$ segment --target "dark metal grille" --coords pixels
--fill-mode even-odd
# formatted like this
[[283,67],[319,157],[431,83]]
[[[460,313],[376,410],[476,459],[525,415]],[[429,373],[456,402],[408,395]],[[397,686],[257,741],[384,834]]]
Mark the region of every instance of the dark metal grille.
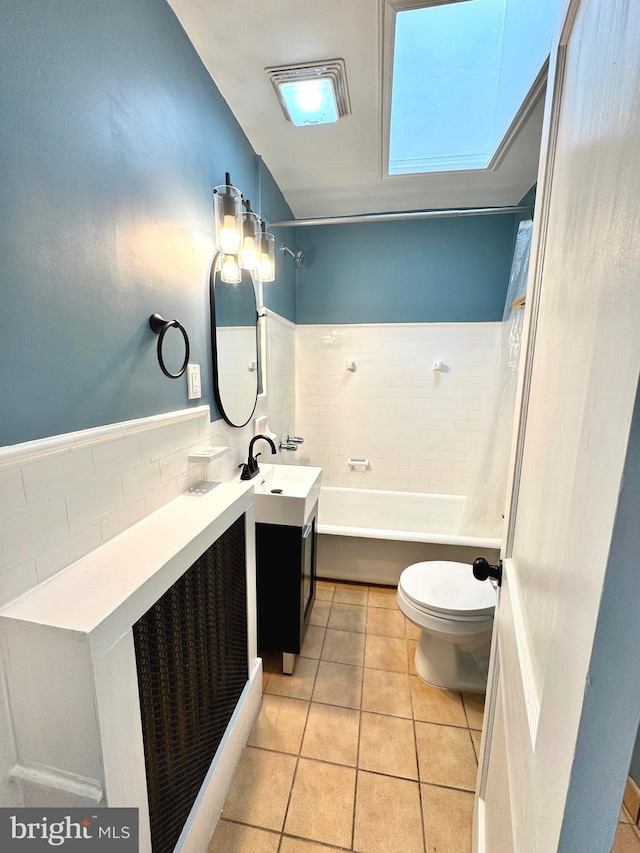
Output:
[[243,515],[207,550],[133,627],[138,676],[153,851],[157,853],[170,853],[174,848],[248,678],[245,557],[245,525]]

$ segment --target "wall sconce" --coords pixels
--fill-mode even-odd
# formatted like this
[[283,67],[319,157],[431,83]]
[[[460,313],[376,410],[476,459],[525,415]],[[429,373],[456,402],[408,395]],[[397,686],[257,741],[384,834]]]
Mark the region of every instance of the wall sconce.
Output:
[[243,221],[243,236],[238,259],[241,268],[257,272],[259,264],[259,255],[261,232],[261,222],[260,217],[251,210],[249,199],[244,204],[246,208],[242,215]]
[[232,254],[219,253],[218,257],[216,271],[220,271],[221,281],[228,283],[235,284],[241,282],[241,269],[236,256]]
[[243,225],[242,194],[237,188],[231,185],[230,174],[225,174],[226,185],[215,186],[213,193],[214,203],[215,233],[216,248],[221,253],[234,255],[238,253],[241,245],[243,233]]
[[232,185],[229,173],[225,173],[226,184],[215,187],[213,192],[214,206],[216,255],[214,261],[215,271],[220,273],[221,281],[233,284],[241,282],[243,268],[255,274],[261,282],[270,282],[275,280],[275,237],[266,231],[265,224],[257,213],[251,210],[250,200],[243,200],[241,191]]
[[295,253],[290,249],[283,243],[282,243],[280,247],[280,251],[284,253],[285,252],[291,255],[294,260],[296,270],[299,269],[304,265],[305,259],[304,251],[300,250]]
[[265,224],[263,221],[260,242],[260,255],[258,273],[259,277],[262,282],[270,282],[275,280],[275,236],[265,230]]

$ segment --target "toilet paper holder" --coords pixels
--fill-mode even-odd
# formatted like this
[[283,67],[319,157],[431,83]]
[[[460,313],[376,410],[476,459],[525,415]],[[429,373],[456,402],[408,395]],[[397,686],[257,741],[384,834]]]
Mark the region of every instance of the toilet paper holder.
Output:
[[366,458],[350,458],[346,461],[352,472],[364,472],[370,469],[370,461]]

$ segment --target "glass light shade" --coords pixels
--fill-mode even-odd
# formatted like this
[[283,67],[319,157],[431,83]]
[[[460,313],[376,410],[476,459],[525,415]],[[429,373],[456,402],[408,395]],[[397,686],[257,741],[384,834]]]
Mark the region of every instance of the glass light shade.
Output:
[[235,255],[231,254],[221,254],[218,261],[218,269],[220,272],[221,281],[228,283],[239,283],[241,280],[241,270]]
[[242,268],[254,271],[258,269],[260,245],[261,231],[260,227],[261,221],[258,215],[251,211],[243,212],[243,235],[242,244],[239,250],[239,263]]
[[241,245],[243,231],[242,224],[242,196],[240,190],[230,185],[221,185],[214,188],[213,194],[214,202],[215,234],[216,248],[221,252],[227,254],[237,254]]
[[260,239],[260,254],[258,268],[258,273],[259,277],[262,282],[270,282],[275,280],[275,236],[267,232],[262,232]]

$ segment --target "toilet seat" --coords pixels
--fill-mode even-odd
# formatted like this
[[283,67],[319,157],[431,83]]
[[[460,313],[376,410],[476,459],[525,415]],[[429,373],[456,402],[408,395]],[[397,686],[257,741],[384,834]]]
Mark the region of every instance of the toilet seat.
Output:
[[481,583],[473,577],[471,564],[448,561],[431,561],[412,564],[402,572],[399,584],[399,592],[418,610],[433,617],[469,621],[482,621],[492,616],[495,608],[495,591],[491,584]]

